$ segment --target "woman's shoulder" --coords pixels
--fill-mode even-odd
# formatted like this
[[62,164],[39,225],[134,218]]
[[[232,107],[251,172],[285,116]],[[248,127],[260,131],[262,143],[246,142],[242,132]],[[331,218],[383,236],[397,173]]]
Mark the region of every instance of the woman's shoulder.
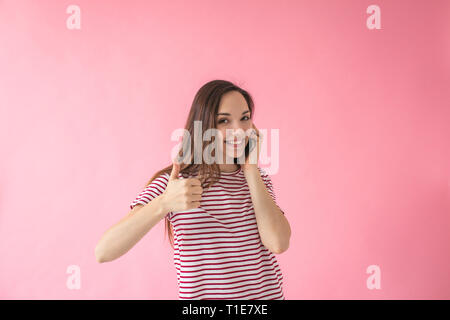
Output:
[[264,176],[268,176],[268,174],[265,169],[262,168],[258,166],[258,170],[259,170],[261,175]]
[[152,181],[152,183],[164,184],[165,185],[167,184],[170,176],[170,174],[164,172],[156,176]]

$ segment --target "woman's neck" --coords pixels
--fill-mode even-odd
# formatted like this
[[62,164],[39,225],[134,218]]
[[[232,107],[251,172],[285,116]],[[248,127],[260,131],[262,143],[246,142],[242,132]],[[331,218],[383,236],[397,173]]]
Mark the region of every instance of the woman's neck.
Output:
[[237,164],[219,164],[220,171],[225,172],[233,172],[238,170],[239,169],[239,165]]

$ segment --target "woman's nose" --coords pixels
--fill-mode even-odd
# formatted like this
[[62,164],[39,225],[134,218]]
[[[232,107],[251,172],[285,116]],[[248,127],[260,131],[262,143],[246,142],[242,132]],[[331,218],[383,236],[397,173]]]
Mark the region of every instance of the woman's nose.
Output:
[[230,139],[234,139],[235,137],[239,139],[240,138],[242,138],[245,134],[245,132],[243,128],[239,126],[236,126],[238,127],[232,129],[230,132]]

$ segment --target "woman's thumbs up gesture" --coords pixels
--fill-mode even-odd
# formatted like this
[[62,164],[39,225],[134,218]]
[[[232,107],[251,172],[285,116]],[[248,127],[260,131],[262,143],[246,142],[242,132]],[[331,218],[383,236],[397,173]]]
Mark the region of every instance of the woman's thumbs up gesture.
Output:
[[197,178],[180,179],[178,178],[180,171],[180,164],[174,160],[172,169],[166,189],[162,194],[162,201],[164,206],[168,212],[181,211],[197,208],[200,206],[200,202],[203,189],[201,186],[201,181]]

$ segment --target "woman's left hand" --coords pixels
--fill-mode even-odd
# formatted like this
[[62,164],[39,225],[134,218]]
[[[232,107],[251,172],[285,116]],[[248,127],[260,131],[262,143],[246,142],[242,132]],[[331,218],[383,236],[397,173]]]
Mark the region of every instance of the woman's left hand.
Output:
[[249,155],[246,159],[245,164],[241,165],[243,170],[247,170],[252,167],[257,167],[258,163],[261,146],[260,147],[261,141],[261,137],[259,131],[253,123],[252,126],[254,130],[250,136],[249,137],[249,144],[251,140],[254,146],[255,145],[250,151]]

